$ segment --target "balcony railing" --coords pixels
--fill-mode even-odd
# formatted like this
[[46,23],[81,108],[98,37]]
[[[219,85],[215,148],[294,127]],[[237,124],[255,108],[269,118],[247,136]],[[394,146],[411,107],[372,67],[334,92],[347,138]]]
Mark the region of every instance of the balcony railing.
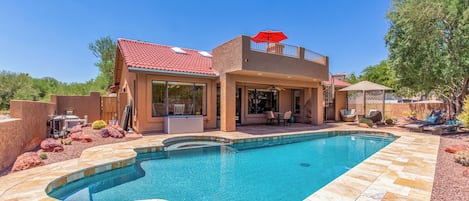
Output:
[[305,49],[305,53],[304,58],[306,60],[313,61],[317,61],[322,58],[324,58],[324,56],[320,54],[307,49]]
[[251,42],[251,50],[267,53],[273,54],[286,56],[295,58],[299,58],[297,47],[290,45],[278,43],[256,43],[252,41]]
[[[278,43],[256,43],[252,41],[251,40],[250,46],[251,50],[266,53],[279,55],[286,56],[294,58],[301,58],[299,54],[300,54],[299,47],[286,44]],[[304,59],[310,61],[321,63],[324,63],[322,59],[326,57],[322,55],[313,51],[306,49],[304,51]]]

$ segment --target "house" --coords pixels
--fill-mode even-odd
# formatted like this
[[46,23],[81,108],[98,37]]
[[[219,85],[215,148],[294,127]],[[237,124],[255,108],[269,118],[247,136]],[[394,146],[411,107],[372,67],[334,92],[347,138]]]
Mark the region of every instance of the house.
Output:
[[[219,127],[221,131],[235,131],[237,125],[261,124],[266,122],[265,111],[283,112],[292,111],[296,121],[316,125],[322,124],[324,119],[323,86],[321,82],[329,79],[328,57],[319,54],[304,48],[278,43],[254,43],[249,36],[241,35],[214,48],[211,53],[202,51],[156,44],[126,39],[119,39],[115,62],[114,81],[118,88],[119,111],[123,111],[123,106],[131,103],[131,115],[130,126],[139,133],[160,132],[167,129],[171,117],[199,117],[204,128],[215,128]],[[190,122],[181,126],[186,128],[194,122]]]

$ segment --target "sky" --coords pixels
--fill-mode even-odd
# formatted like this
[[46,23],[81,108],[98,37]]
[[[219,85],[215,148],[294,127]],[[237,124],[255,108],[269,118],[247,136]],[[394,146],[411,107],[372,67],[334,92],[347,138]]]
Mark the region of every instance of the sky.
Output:
[[213,48],[240,35],[254,36],[260,31],[269,30],[282,31],[289,37],[281,43],[304,47],[329,57],[330,73],[351,73],[360,74],[364,68],[374,65],[387,58],[388,54],[384,39],[389,27],[389,21],[385,18],[391,0],[306,0],[302,1],[258,0],[96,0],[16,0],[12,1],[0,0],[0,70],[27,73],[35,78],[52,77],[63,82],[85,82],[96,77],[100,73],[95,64],[98,60],[87,47],[101,37],[109,36],[115,40],[119,38],[132,39],[211,52]]

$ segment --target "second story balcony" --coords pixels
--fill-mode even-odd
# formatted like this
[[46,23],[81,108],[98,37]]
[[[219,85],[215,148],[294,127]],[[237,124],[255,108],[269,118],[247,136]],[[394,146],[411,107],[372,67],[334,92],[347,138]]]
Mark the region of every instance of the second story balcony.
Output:
[[309,80],[318,81],[323,81],[328,79],[329,68],[328,65],[328,57],[304,48],[280,43],[256,43],[251,40],[249,36],[239,36],[213,49],[212,67],[221,73],[235,73],[250,74],[254,75],[260,73],[268,73],[281,76],[287,75]]

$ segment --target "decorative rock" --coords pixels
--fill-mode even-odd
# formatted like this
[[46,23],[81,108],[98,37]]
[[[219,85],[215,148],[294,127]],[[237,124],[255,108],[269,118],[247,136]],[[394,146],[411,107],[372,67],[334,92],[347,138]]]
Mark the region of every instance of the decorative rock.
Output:
[[43,151],[46,152],[62,152],[64,149],[62,144],[58,143],[55,139],[51,138],[48,138],[42,141],[40,146]]
[[110,136],[110,132],[109,132],[108,128],[103,128],[101,129],[100,130],[100,135],[104,138],[106,138]]
[[70,130],[71,135],[72,134],[75,133],[82,132],[83,128],[82,130],[82,125],[75,125],[77,126],[73,126]]
[[109,133],[111,137],[116,138],[122,138],[126,135],[124,133],[120,133],[122,132],[117,129],[112,127],[108,127],[107,129],[109,130]]
[[88,135],[84,134],[82,135],[81,136],[81,140],[80,141],[84,143],[92,142],[93,141],[91,137]]
[[469,177],[469,167],[466,167],[463,171],[463,176],[465,177]]
[[22,152],[26,152],[34,149],[39,145],[41,144],[42,140],[42,138],[38,137],[33,137],[24,147]]
[[117,126],[107,126],[106,128],[102,128],[100,131],[101,136],[105,138],[110,136],[114,138],[121,138],[125,137],[125,131],[121,128]]
[[70,133],[70,138],[74,141],[81,141],[82,139],[82,132],[76,132],[71,134]]
[[88,135],[82,133],[84,132],[78,132],[76,133],[72,133],[70,136],[70,138],[74,141],[80,141],[84,143],[92,142],[93,141],[91,137]]
[[468,150],[469,150],[469,146],[462,144],[460,145],[455,145],[447,146],[445,149],[446,152],[451,153],[455,153],[459,151]]
[[45,164],[43,160],[39,157],[37,153],[33,152],[26,152],[18,157],[15,162],[12,168],[11,172],[14,172],[22,170],[29,169],[34,167],[41,166]]

